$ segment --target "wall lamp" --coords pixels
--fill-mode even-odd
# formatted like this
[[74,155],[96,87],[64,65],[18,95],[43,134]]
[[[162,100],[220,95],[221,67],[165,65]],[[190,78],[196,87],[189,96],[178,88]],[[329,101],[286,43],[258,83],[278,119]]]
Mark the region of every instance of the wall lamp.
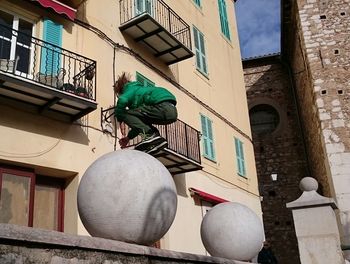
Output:
[[269,176],[271,176],[272,181],[277,181],[278,174],[277,173],[273,173]]

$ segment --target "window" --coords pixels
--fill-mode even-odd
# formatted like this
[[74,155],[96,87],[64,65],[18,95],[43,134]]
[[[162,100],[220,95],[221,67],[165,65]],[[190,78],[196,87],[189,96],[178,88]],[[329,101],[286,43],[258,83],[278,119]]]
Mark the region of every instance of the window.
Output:
[[153,0],[136,0],[135,3],[135,11],[136,15],[138,15],[144,13],[149,13],[152,17],[153,11]]
[[61,59],[62,33],[62,25],[56,23],[50,20],[46,19],[45,21],[44,19],[43,40],[46,42],[51,43],[45,45],[42,47],[40,72],[48,75],[57,73],[61,67]]
[[271,133],[276,129],[278,125],[280,120],[279,115],[276,109],[273,107],[269,105],[265,104],[260,104],[251,108],[249,112],[251,128],[253,133],[261,135]]
[[140,83],[144,85],[142,86],[155,86],[155,83],[150,80],[138,72],[136,72],[136,81],[140,82]]
[[14,169],[9,169],[0,167],[0,222],[54,230],[63,231],[63,213],[64,207],[63,203],[64,199],[64,184],[63,180],[49,177],[38,176],[31,172]]
[[195,4],[200,7],[201,7],[201,0],[194,0]]
[[205,48],[204,39],[204,35],[195,27],[193,27],[194,37],[195,48],[196,60],[196,66],[198,70],[202,73],[206,75],[208,75],[208,71],[207,66]]
[[18,55],[21,59],[18,61],[17,70],[23,73],[29,74],[30,63],[31,53],[32,55],[31,39],[33,32],[33,24],[23,19],[16,15],[7,13],[0,10],[0,58],[3,59],[15,60]]
[[243,142],[238,139],[239,138],[234,138],[235,144],[236,155],[238,172],[239,175],[244,177],[246,176],[246,172],[244,156],[243,146]]
[[227,17],[226,4],[225,0],[218,0],[219,12],[221,28],[222,33],[224,34],[227,39],[230,39],[230,35],[228,19]]
[[203,115],[201,115],[201,116],[202,138],[203,142],[204,157],[214,161],[215,160],[214,143],[212,129],[212,121],[208,118]]

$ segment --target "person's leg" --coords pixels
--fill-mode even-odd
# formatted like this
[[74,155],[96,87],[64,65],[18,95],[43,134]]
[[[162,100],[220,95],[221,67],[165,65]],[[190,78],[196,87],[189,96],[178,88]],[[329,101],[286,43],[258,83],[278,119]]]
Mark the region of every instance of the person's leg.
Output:
[[139,135],[140,134],[151,134],[153,133],[153,129],[152,128],[149,124],[145,123],[142,117],[143,116],[138,113],[133,112],[135,111],[128,111],[123,122],[127,124],[130,128],[137,131]]
[[177,111],[175,106],[167,102],[165,102],[152,106],[143,106],[139,108],[127,111],[126,117],[124,121],[130,128],[135,130],[140,134],[144,134],[145,136],[141,142],[134,149],[145,150],[143,149],[148,148],[150,143],[156,146],[160,144],[164,146],[165,139],[161,138],[158,129],[151,124],[156,124],[163,125],[172,123],[176,121],[177,117]]
[[172,104],[168,102],[163,102],[153,106],[143,106],[137,109],[128,111],[137,116],[141,119],[148,125],[153,128],[152,124],[164,125],[174,123],[177,119],[177,111],[176,107]]
[[[151,127],[156,135],[160,135],[158,129],[151,124],[167,125],[166,124],[174,123],[177,119],[177,112],[176,107],[172,104],[168,102],[164,102],[157,105],[151,106],[144,106],[137,110],[142,114],[142,119]],[[150,142],[146,141],[142,142],[135,147],[135,149],[146,151],[146,153],[153,154],[166,147],[168,142],[162,138]]]
[[143,106],[139,108],[127,111],[124,121],[131,129],[134,129],[140,133],[147,134],[152,134],[154,133],[159,134],[158,129],[151,124],[166,124],[171,123],[176,120],[177,114],[175,106],[170,107],[162,103],[154,106]]

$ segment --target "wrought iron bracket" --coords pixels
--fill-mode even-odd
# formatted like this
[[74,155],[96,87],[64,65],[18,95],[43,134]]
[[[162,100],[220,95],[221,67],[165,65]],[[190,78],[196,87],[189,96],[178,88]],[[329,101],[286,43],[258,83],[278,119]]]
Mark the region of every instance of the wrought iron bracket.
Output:
[[101,128],[104,133],[107,133],[113,136],[113,137],[117,137],[116,134],[114,123],[113,124],[112,118],[114,118],[114,110],[111,114],[110,111],[115,108],[113,106],[106,109],[103,109],[101,106],[101,117],[100,115],[101,121],[100,119],[101,124]]

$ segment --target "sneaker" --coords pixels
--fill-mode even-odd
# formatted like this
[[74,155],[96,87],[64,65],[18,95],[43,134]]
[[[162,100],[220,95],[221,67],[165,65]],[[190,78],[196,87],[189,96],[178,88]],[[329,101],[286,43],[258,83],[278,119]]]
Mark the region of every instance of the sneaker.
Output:
[[155,145],[148,150],[144,152],[148,153],[146,154],[154,155],[154,154],[168,146],[168,145],[167,141],[162,141],[164,142],[160,142],[160,143]]
[[142,150],[140,151],[147,149],[147,147],[151,144],[157,144],[165,139],[163,138],[158,134],[155,133],[149,136],[146,136],[140,143],[135,146],[136,151],[137,150]]

